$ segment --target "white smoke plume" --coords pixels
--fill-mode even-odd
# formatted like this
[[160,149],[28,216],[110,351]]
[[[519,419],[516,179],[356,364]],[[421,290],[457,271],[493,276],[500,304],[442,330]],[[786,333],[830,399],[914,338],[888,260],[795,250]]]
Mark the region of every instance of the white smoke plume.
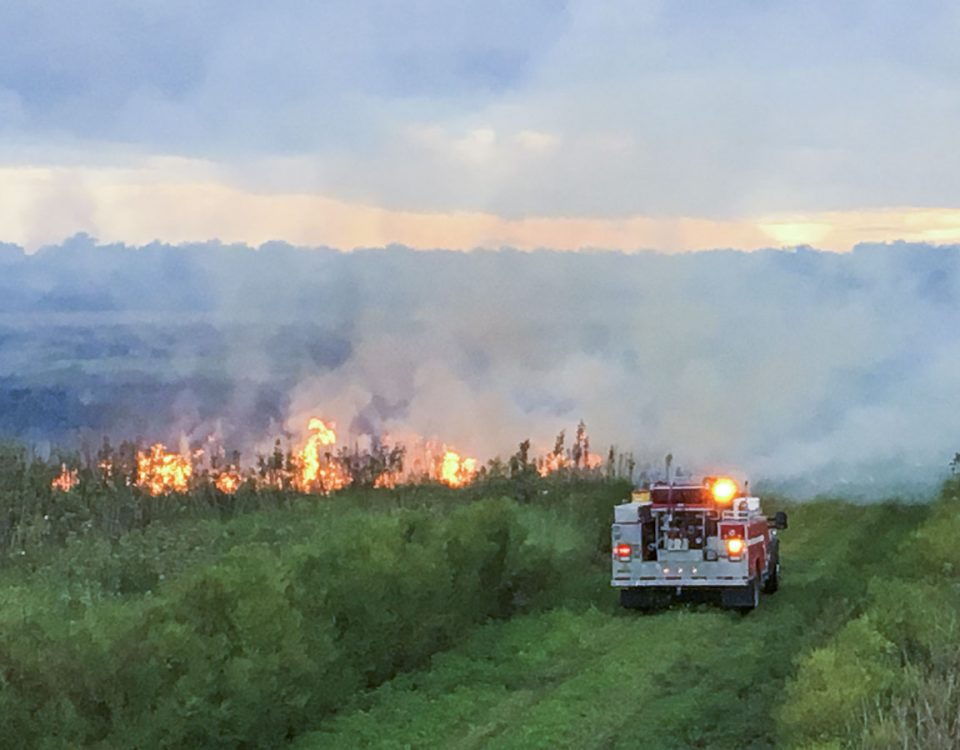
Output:
[[167,440],[216,432],[231,446],[262,449],[276,434],[301,435],[310,415],[333,419],[350,440],[373,434],[402,439],[414,433],[482,458],[506,457],[528,436],[542,453],[550,448],[558,431],[586,420],[595,452],[614,445],[653,465],[668,451],[692,472],[731,468],[769,480],[802,480],[811,491],[845,483],[887,488],[938,475],[960,446],[955,414],[960,403],[960,248],[919,245],[860,246],[846,255],[802,249],[745,253],[723,250],[682,255],[481,251],[471,253],[417,252],[397,247],[344,253],[271,244],[255,249],[214,244],[191,246],[104,247],[82,235],[29,256],[13,246],[0,247],[0,433],[27,440],[68,440],[84,432]]

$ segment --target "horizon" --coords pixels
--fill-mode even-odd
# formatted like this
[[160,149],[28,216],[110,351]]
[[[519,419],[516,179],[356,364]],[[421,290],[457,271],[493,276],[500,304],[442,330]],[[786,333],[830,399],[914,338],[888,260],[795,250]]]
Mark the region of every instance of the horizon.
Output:
[[672,253],[701,248],[812,245],[843,252],[859,242],[960,242],[960,159],[951,146],[960,118],[954,82],[960,63],[953,41],[960,30],[960,11],[950,2],[924,2],[924,14],[889,3],[776,3],[761,8],[739,1],[710,4],[649,2],[607,7],[579,0],[510,4],[425,2],[403,6],[371,2],[272,6],[218,2],[146,4],[116,12],[110,0],[96,0],[77,9],[69,3],[9,4],[0,9],[0,236],[33,250],[83,231],[111,243],[192,242],[212,237],[255,244],[278,238],[299,245],[472,248],[476,246],[652,248]]

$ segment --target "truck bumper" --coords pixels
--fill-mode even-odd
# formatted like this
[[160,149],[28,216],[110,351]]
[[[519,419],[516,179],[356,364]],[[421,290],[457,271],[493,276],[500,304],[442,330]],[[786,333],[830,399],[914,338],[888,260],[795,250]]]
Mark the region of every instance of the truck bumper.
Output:
[[671,589],[684,588],[710,588],[740,586],[749,586],[751,579],[746,560],[738,561],[719,560],[713,561],[700,560],[692,562],[655,561],[641,562],[615,563],[611,583],[614,588],[631,588],[646,587]]

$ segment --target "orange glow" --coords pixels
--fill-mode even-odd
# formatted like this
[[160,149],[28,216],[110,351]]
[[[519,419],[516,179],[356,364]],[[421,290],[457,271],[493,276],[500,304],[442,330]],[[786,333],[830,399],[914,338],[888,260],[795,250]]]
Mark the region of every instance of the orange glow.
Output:
[[[575,468],[573,463],[566,455],[554,453],[550,453],[542,459],[537,468],[539,474],[543,477],[547,476],[562,469]],[[581,459],[581,469],[588,470],[594,470],[602,467],[604,461],[602,455],[595,453],[586,453]]]
[[726,542],[727,553],[729,557],[737,557],[742,554],[744,547],[744,541],[740,538],[728,538]]
[[452,487],[462,487],[471,482],[477,473],[478,463],[475,458],[461,458],[460,454],[453,451],[446,450],[440,465],[440,480]]
[[61,464],[61,473],[51,481],[51,486],[54,491],[68,492],[78,484],[78,470],[68,470],[66,464]]
[[295,485],[301,492],[318,492],[325,494],[341,489],[350,484],[351,478],[333,458],[332,450],[328,450],[336,443],[337,438],[333,423],[327,424],[321,418],[313,417],[308,421],[308,429],[311,433],[298,457],[299,472],[295,479]]
[[145,489],[152,495],[159,495],[171,492],[185,493],[189,487],[189,481],[192,474],[192,466],[188,459],[176,453],[167,452],[163,444],[158,443],[152,446],[148,452],[138,452],[137,465],[137,485]]
[[556,472],[569,466],[569,461],[563,454],[553,453],[549,453],[543,460],[538,469],[539,474],[543,477],[545,477],[552,473]]
[[242,477],[236,470],[230,469],[219,474],[215,481],[215,485],[219,491],[225,494],[235,494],[242,483]]
[[108,459],[104,459],[98,462],[98,467],[104,480],[111,479],[113,476],[113,467],[112,462]]
[[404,480],[401,474],[397,472],[384,472],[377,477],[374,483],[374,488],[381,488],[390,489],[394,488]]
[[315,433],[314,437],[320,445],[328,446],[335,444],[337,439],[333,423],[328,425],[321,419],[313,416],[308,423],[308,430]]
[[725,477],[721,477],[713,482],[711,489],[714,498],[718,503],[727,504],[731,502],[738,492],[738,488],[736,484],[732,479]]

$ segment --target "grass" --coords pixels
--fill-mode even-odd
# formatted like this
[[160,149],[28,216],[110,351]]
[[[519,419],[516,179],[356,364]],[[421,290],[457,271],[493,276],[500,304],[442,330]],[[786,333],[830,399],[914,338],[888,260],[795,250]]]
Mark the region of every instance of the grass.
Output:
[[237,507],[191,506],[185,497],[146,524],[119,531],[109,524],[73,524],[66,535],[38,532],[0,572],[0,746],[275,746],[292,741],[298,750],[333,748],[704,748],[957,746],[959,696],[953,675],[960,670],[960,554],[956,545],[960,488],[949,483],[937,504],[860,504],[833,499],[790,506],[790,528],[782,534],[783,587],[747,617],[703,605],[683,605],[649,617],[620,609],[609,585],[609,525],[612,508],[628,489],[619,483],[552,481],[509,484],[506,480],[457,491],[430,485],[387,491],[349,491],[331,498],[252,497]]
[[159,521],[117,537],[94,530],[63,545],[40,544],[3,573],[0,598],[0,746],[199,747],[272,747],[318,724],[358,693],[417,667],[481,623],[585,595],[580,571],[590,568],[598,554],[592,533],[584,533],[584,522],[623,495],[623,486],[597,483],[580,487],[574,483],[526,502],[447,491],[355,493],[272,510],[252,511],[226,519]]
[[761,608],[747,617],[704,606],[679,606],[661,614],[644,616],[618,610],[603,569],[584,572],[594,589],[593,598],[550,612],[523,615],[479,628],[450,651],[434,657],[429,668],[401,676],[377,690],[358,696],[350,708],[295,743],[297,750],[332,748],[669,748],[761,748],[790,744],[777,718],[800,659],[839,630],[867,604],[870,578],[887,576],[897,564],[892,551],[926,518],[924,506],[852,506],[833,501],[793,507],[790,529],[783,534],[784,585],[779,593],[763,601]]

